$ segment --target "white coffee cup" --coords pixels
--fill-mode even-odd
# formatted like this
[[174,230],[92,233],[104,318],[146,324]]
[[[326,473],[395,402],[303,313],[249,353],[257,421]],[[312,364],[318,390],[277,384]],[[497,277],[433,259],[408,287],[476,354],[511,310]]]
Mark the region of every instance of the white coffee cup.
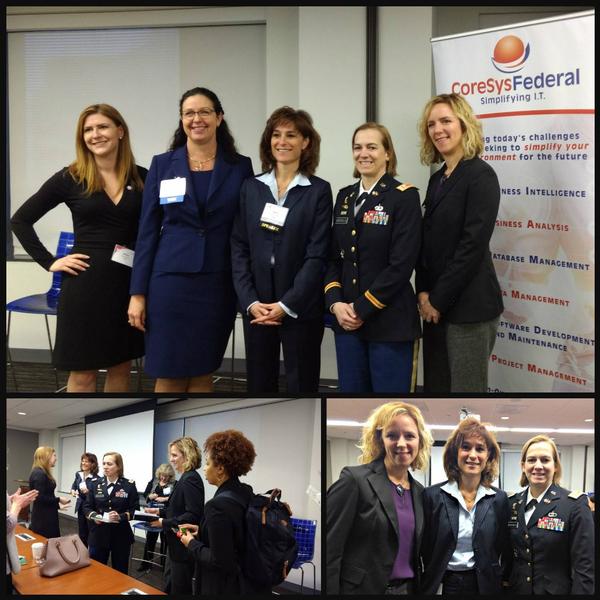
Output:
[[37,564],[41,564],[43,562],[45,554],[45,550],[46,544],[41,542],[36,542],[32,544],[32,554],[33,558]]

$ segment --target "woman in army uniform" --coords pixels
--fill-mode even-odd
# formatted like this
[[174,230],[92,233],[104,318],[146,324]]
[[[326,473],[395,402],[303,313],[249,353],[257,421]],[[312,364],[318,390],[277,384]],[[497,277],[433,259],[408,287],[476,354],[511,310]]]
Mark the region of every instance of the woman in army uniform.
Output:
[[550,594],[557,595],[594,594],[594,528],[592,515],[584,493],[574,493],[559,486],[562,470],[557,448],[554,442],[546,435],[536,435],[524,444],[521,454],[521,485],[527,485],[526,489],[509,497],[510,509],[509,527],[512,546],[512,553],[504,571],[504,585],[509,587],[510,594]]
[[90,557],[107,565],[110,554],[112,568],[127,574],[129,561],[130,547],[135,540],[129,521],[133,518],[135,510],[139,508],[138,492],[134,481],[123,478],[123,459],[118,452],[108,452],[103,457],[104,477],[94,477],[88,480],[89,490],[85,498],[83,510],[85,515],[90,522],[90,529],[88,542]]
[[413,391],[416,383],[417,340],[421,333],[415,293],[410,281],[418,256],[421,237],[421,215],[418,192],[414,186],[395,180],[397,160],[390,134],[384,126],[369,121],[356,129],[352,139],[355,177],[360,177],[359,181],[339,191],[335,205],[331,256],[325,281],[326,308],[337,317],[334,326],[339,392],[384,392],[399,393]]

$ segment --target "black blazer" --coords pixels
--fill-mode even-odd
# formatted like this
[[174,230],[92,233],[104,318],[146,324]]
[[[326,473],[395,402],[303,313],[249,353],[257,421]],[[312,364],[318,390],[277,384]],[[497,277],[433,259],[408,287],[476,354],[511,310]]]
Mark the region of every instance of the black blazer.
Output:
[[29,488],[37,490],[39,493],[36,499],[32,505],[31,519],[29,528],[33,531],[48,538],[60,537],[60,533],[58,516],[59,498],[55,496],[54,491],[56,487],[56,483],[50,479],[43,469],[39,467],[35,467],[31,472],[29,479]]
[[253,490],[249,485],[243,484],[234,476],[220,486],[211,500],[206,503],[204,517],[200,524],[198,540],[191,540],[188,550],[198,565],[201,573],[200,582],[202,595],[223,595],[227,596],[260,591],[270,594],[270,588],[266,590],[250,590],[241,587],[241,560],[245,545],[245,508],[234,499],[223,496],[223,491],[233,494],[247,506],[253,495]]
[[[341,471],[340,478],[328,489],[326,498],[327,524],[327,594],[384,594],[398,551],[398,522],[393,498],[383,458],[364,465],[346,467]],[[424,527],[422,500],[423,486],[409,474],[415,521],[414,553],[412,564],[415,573],[417,590],[419,586],[419,556]]]
[[[77,471],[74,480],[72,484],[71,489],[78,493],[76,502],[75,511],[76,515],[79,512],[83,505],[86,495],[80,491],[79,486],[84,480],[81,475],[81,471]],[[87,483],[87,480],[95,476],[94,474],[90,474],[85,480]],[[86,487],[90,488],[86,484]]]
[[194,469],[183,473],[177,482],[169,500],[167,508],[160,510],[160,515],[163,519],[162,526],[171,560],[182,562],[187,562],[189,559],[186,547],[181,542],[172,528],[177,529],[179,525],[184,523],[197,524],[201,522],[204,512],[204,484],[199,474]]
[[[422,544],[423,573],[421,593],[426,594],[436,594],[453,553],[456,549],[459,518],[459,505],[457,500],[441,488],[446,482],[426,488],[423,493],[423,509],[426,526]],[[502,575],[500,560],[506,560],[508,537],[507,520],[509,511],[508,498],[504,491],[492,487],[496,494],[483,496],[476,505],[473,535],[472,539],[479,594],[495,594],[502,592]]]
[[[359,182],[340,190],[335,203],[332,245],[325,281],[325,302],[328,310],[336,302],[354,303],[355,312],[365,322],[354,334],[362,339],[375,342],[409,341],[420,337],[421,332],[415,293],[410,281],[419,253],[421,234],[421,215],[418,190],[409,184],[402,184],[389,175],[383,175],[354,218],[354,204],[359,192]],[[345,333],[334,318],[334,330],[339,333]]]
[[[256,301],[267,303],[280,301],[297,314],[299,320],[321,317],[324,311],[322,283],[329,251],[332,198],[330,183],[311,175],[310,186],[296,186],[289,191],[284,207],[289,209],[284,226],[276,232],[260,227],[260,218],[267,203],[276,203],[268,186],[255,178],[247,179],[241,187],[239,209],[236,215],[231,241],[233,280],[241,311],[244,316],[249,305]],[[273,256],[275,265],[270,264]]]
[[[510,583],[510,594],[528,594],[577,595],[594,594],[594,523],[585,494],[573,492],[552,484],[536,508],[526,526],[524,516],[528,488],[509,497],[510,517],[509,523],[510,537],[513,551],[505,568],[504,579]],[[544,517],[553,529],[544,526]]]
[[503,310],[502,295],[495,271],[489,247],[489,242],[493,232],[500,202],[500,189],[497,177],[492,167],[479,158],[462,160],[442,186],[441,191],[436,198],[436,193],[445,168],[445,164],[430,179],[424,204],[423,233],[421,252],[416,272],[416,292],[428,291],[431,304],[442,314],[445,321],[453,323],[472,323],[490,320],[501,314]]
[[[121,544],[131,545],[134,541],[134,537],[130,522],[133,518],[135,510],[139,509],[139,498],[137,489],[134,481],[119,477],[113,487],[112,493],[108,493],[107,477],[103,476],[96,476],[86,479],[89,491],[84,500],[83,511],[89,522],[89,544],[94,547],[103,548],[113,548]],[[120,516],[120,523],[95,523],[93,518],[96,513],[102,513],[116,511]]]
[[[154,156],[145,183],[139,228],[135,251],[130,290],[131,294],[147,294],[151,273],[157,271],[188,273],[229,271],[231,267],[229,244],[234,215],[238,205],[240,186],[245,178],[252,176],[252,166],[249,157],[237,155],[238,162],[233,164],[226,161],[222,153],[218,151],[209,187],[206,209],[201,212],[196,198],[187,159],[187,150],[185,145],[170,152]],[[186,178],[186,189],[184,202],[161,205],[159,197],[161,181],[177,177]]]

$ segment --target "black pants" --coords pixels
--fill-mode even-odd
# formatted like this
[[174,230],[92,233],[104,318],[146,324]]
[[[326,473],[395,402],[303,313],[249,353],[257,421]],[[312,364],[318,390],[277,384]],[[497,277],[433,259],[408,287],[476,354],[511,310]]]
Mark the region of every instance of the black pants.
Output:
[[[89,547],[89,556],[93,559],[104,564],[108,564],[109,554],[112,568],[125,574],[128,574],[129,558],[131,548],[130,544],[118,541],[112,546],[107,548]],[[102,525],[105,526],[113,526],[111,525]]]
[[183,562],[170,560],[170,594],[181,594],[192,595],[192,580],[194,576],[195,564],[191,558],[190,560]]
[[284,363],[288,393],[317,393],[320,375],[320,352],[324,329],[323,317],[305,320],[299,320],[285,315],[280,326],[251,325],[248,317],[243,318],[246,357],[247,387],[249,393],[278,393],[280,346],[283,350]]
[[447,570],[444,575],[443,582],[442,594],[454,595],[479,594],[476,572],[475,570],[459,571],[453,571]]
[[81,506],[77,513],[78,525],[79,536],[82,541],[87,548],[88,545],[89,527],[89,523],[84,514]]

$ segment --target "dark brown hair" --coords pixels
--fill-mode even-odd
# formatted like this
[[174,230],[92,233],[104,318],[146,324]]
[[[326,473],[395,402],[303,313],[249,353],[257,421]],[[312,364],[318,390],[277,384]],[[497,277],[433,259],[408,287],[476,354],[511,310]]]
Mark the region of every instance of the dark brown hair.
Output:
[[461,421],[449,437],[444,447],[443,456],[443,466],[449,481],[460,481],[460,471],[457,463],[458,453],[465,439],[475,436],[482,438],[485,442],[488,453],[487,461],[481,475],[481,484],[485,487],[490,487],[492,482],[496,479],[499,471],[499,465],[500,449],[494,435],[486,427],[487,424],[482,423],[474,417],[470,416]]
[[83,461],[84,458],[87,459],[90,464],[90,472],[95,475],[97,475],[99,470],[97,458],[95,454],[86,452],[81,455],[80,461]]
[[216,465],[222,466],[230,477],[234,476],[238,477],[247,473],[253,465],[256,454],[254,446],[240,431],[230,429],[224,431],[211,434],[206,440],[203,447],[205,452],[210,454],[211,461]]
[[302,152],[300,159],[299,172],[306,176],[313,176],[319,164],[321,139],[313,124],[312,117],[304,110],[296,110],[288,106],[284,106],[277,109],[272,113],[267,122],[261,138],[259,149],[263,172],[274,168],[276,162],[271,152],[271,138],[276,127],[283,124],[292,124],[300,133],[303,137],[309,140],[307,147]]

